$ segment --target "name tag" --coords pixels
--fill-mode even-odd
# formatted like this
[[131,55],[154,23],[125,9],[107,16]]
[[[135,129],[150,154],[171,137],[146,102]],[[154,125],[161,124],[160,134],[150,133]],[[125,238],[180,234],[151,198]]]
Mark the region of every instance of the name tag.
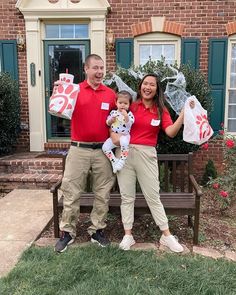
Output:
[[159,126],[160,124],[160,120],[158,120],[152,119],[151,124],[153,126]]
[[102,110],[109,110],[109,103],[106,103],[102,102],[101,107]]

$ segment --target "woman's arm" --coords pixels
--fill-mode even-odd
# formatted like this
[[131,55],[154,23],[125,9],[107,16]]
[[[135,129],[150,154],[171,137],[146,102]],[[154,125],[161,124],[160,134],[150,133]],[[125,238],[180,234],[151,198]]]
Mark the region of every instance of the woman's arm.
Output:
[[[174,125],[169,126],[165,129],[165,133],[170,137],[172,138],[176,136],[182,125],[184,121],[184,107],[181,111],[181,112],[178,118],[173,124]],[[195,104],[193,100],[189,102],[191,108],[194,108],[195,106]]]
[[184,110],[183,108],[178,118],[173,124],[173,125],[169,126],[165,129],[165,133],[168,134],[166,135],[172,138],[175,137],[178,132],[182,126],[184,118]]

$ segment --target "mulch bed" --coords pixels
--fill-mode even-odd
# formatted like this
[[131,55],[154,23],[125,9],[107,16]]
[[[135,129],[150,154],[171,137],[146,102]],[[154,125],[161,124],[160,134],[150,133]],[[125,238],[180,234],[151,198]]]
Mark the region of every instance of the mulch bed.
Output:
[[[199,242],[199,246],[204,247],[208,247],[222,251],[228,250],[236,251],[236,204],[229,209],[223,212],[217,206],[214,196],[211,192],[206,192],[202,201],[201,208]],[[140,216],[136,216],[133,230],[133,234],[136,242],[146,242],[158,243],[161,233],[159,229],[155,224],[151,215],[147,214]],[[168,216],[169,224],[172,234],[176,235],[180,242],[191,248],[193,246],[192,241],[192,231],[187,224],[187,216],[176,217],[174,216]],[[120,215],[108,214],[107,225],[105,232],[108,238],[113,242],[120,242],[123,236],[123,229]],[[90,240],[87,229],[91,223],[90,222],[89,214],[81,214],[79,220],[77,228],[77,242],[86,242]],[[53,223],[42,233],[42,237],[53,238]]]

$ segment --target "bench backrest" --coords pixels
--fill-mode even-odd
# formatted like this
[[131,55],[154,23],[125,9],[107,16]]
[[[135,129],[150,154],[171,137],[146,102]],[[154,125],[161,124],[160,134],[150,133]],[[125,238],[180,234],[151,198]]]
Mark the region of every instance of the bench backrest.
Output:
[[192,173],[192,153],[187,154],[158,154],[159,175],[160,183],[160,191],[167,192],[192,192],[193,190],[192,186],[189,180],[189,177]]

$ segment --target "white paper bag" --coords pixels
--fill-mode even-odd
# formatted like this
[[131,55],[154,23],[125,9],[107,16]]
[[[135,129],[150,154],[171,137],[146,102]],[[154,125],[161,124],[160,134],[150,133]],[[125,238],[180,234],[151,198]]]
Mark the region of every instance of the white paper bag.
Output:
[[71,119],[75,106],[77,98],[80,88],[78,84],[67,83],[63,83],[59,85],[54,87],[52,95],[50,98],[49,103],[49,113],[53,115],[67,119]]
[[[209,140],[209,138],[213,135],[213,131],[208,121],[207,112],[201,105],[200,103],[195,96],[191,96],[186,100],[184,108],[184,121],[183,140],[189,143],[200,145]],[[194,101],[195,105],[194,108],[190,108],[190,101]]]

